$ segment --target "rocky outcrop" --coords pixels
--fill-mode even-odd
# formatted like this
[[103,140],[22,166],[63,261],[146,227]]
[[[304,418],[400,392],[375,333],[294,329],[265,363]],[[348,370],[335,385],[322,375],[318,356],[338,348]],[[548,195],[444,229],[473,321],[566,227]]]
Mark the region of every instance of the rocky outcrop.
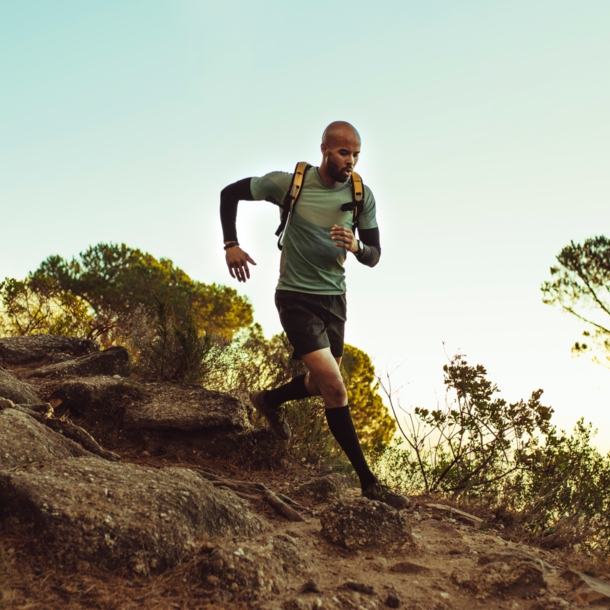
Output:
[[285,534],[252,541],[247,540],[224,542],[205,548],[198,563],[201,568],[200,574],[206,588],[215,590],[215,600],[228,602],[238,599],[242,601],[263,600],[275,597],[286,590],[294,577],[308,577],[312,562],[299,548],[295,540]]
[[35,462],[49,463],[55,461],[75,457],[91,457],[92,455],[78,444],[66,438],[38,422],[28,415],[15,409],[9,408],[0,411],[0,470],[5,470]]
[[82,458],[49,463],[41,463],[17,470],[0,472],[0,510],[33,526],[46,547],[63,561],[85,560],[113,569],[125,564],[138,573],[159,572],[191,555],[196,548],[198,539],[240,535],[251,536],[263,532],[263,524],[238,497],[229,491],[219,490],[191,470],[180,468],[161,470],[143,468],[132,464],[112,464],[96,458]]
[[225,393],[209,390],[195,384],[181,383],[172,384],[150,383],[145,385],[145,395],[142,401],[127,410],[125,421],[126,427],[150,430],[172,430],[190,432],[199,432],[205,429],[222,428],[241,430],[249,427],[248,411],[242,402]]
[[45,378],[62,378],[70,375],[83,377],[103,375],[112,376],[117,375],[122,376],[128,376],[130,371],[128,351],[123,347],[117,346],[108,349],[102,352],[96,352],[84,355],[77,358],[41,367],[37,369],[30,374],[31,377]]
[[323,537],[330,542],[348,549],[407,546],[413,544],[410,525],[405,514],[394,509],[385,504],[363,498],[357,498],[352,500],[341,500],[331,505],[324,511],[320,515]]
[[36,404],[41,402],[35,387],[20,381],[0,366],[0,398],[8,399],[17,404]]
[[127,406],[142,397],[143,393],[140,384],[121,378],[97,376],[64,380],[54,385],[48,396],[49,400],[57,410],[62,412],[67,410],[84,418],[92,424],[105,426],[110,425],[121,425]]
[[97,345],[91,340],[71,337],[44,335],[32,335],[34,336],[12,337],[0,338],[0,362],[5,365],[25,365],[44,362],[55,363],[98,351]]
[[234,448],[236,443],[236,435],[250,427],[247,407],[239,400],[227,394],[206,389],[198,385],[186,383],[148,383],[143,386],[144,392],[143,398],[127,408],[124,420],[125,430],[141,438],[149,450],[168,449],[201,448],[219,453]]

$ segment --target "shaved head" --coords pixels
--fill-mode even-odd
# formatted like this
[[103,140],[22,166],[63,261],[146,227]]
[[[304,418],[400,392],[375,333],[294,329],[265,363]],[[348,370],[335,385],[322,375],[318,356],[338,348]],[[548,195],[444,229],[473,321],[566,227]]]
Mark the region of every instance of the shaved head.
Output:
[[328,125],[324,131],[322,137],[321,150],[323,158],[318,170],[321,178],[329,186],[334,186],[348,181],[359,157],[361,144],[359,132],[350,123],[343,121],[335,121]]
[[336,144],[337,140],[342,139],[356,139],[359,143],[361,140],[360,135],[353,125],[345,121],[334,121],[327,126],[322,135],[322,143],[330,147]]

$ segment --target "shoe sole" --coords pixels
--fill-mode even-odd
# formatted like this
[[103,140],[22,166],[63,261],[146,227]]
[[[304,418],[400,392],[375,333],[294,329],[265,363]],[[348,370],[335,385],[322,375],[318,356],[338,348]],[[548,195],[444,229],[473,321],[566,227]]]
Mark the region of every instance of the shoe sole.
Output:
[[250,394],[250,400],[256,411],[262,415],[266,420],[271,428],[277,436],[283,440],[288,440],[291,438],[292,434],[290,427],[286,422],[273,422],[269,415],[269,408],[262,402],[263,392],[261,391],[255,391]]

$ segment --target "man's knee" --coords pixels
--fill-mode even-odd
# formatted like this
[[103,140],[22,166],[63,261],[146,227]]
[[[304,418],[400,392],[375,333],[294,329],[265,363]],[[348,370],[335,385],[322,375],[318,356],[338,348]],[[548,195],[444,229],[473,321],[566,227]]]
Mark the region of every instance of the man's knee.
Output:
[[325,401],[333,404],[333,406],[339,404],[343,405],[347,403],[347,393],[344,385],[341,379],[326,380],[327,383],[319,384],[321,394]]

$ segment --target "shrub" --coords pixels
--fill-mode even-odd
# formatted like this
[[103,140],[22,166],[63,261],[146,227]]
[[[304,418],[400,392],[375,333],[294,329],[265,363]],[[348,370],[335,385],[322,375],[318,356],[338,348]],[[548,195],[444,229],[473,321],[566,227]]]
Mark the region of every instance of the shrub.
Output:
[[392,395],[388,381],[384,384],[403,437],[380,454],[375,466],[376,472],[389,483],[410,493],[428,493],[473,502],[500,512],[511,511],[532,535],[547,538],[551,544],[576,544],[589,551],[610,555],[610,456],[603,456],[592,445],[593,430],[580,419],[571,435],[560,433],[551,424],[552,409],[541,404],[542,390],[535,391],[528,400],[509,403],[497,396],[498,387],[489,381],[484,366],[469,366],[463,356],[457,356],[444,368],[447,393],[444,407],[431,410],[419,407],[403,410]]

